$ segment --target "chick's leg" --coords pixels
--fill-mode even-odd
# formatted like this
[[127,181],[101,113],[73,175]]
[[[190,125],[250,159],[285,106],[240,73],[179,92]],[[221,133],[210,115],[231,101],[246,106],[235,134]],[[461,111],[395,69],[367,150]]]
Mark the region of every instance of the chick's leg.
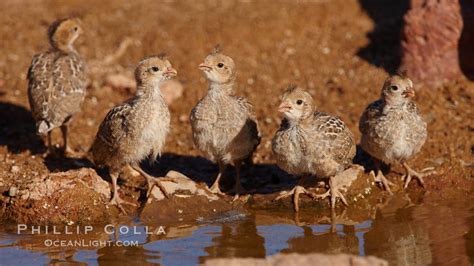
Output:
[[69,147],[68,138],[68,125],[65,124],[60,127],[62,133],[63,143],[62,151],[63,155],[77,156],[80,155]]
[[423,178],[426,176],[433,175],[431,174],[436,174],[436,171],[434,171],[434,168],[426,168],[424,169],[420,172],[418,172],[409,167],[407,163],[403,162],[402,164],[406,171],[406,174],[404,175],[405,181],[404,188],[405,190],[408,186],[413,177],[417,179],[424,188],[425,184]]
[[117,206],[122,213],[127,214],[125,210],[122,205],[123,204],[127,204],[131,205],[136,206],[136,204],[125,201],[121,199],[118,192],[119,188],[117,184],[117,182],[119,175],[117,172],[112,172],[111,171],[110,176],[112,180],[112,184],[113,194],[112,198],[109,203]]
[[220,162],[218,162],[219,170],[219,172],[216,179],[213,184],[210,188],[210,191],[215,194],[218,194],[223,195],[222,191],[220,190],[219,183],[222,176],[226,168],[226,166],[224,163]]
[[386,178],[383,174],[380,161],[376,159],[374,159],[375,166],[377,174],[376,176],[372,171],[368,174],[372,176],[376,182],[382,183],[383,188],[390,194],[393,194],[390,187],[391,186],[395,185],[394,184]]
[[144,177],[146,178],[148,187],[146,196],[149,197],[153,188],[155,185],[159,187],[162,192],[165,196],[165,197],[169,198],[169,194],[161,182],[169,181],[170,182],[175,182],[177,181],[172,178],[167,177],[163,177],[157,178],[150,175],[143,170],[138,163],[136,163],[131,165],[132,168],[138,172]]
[[68,144],[67,137],[68,129],[67,125],[62,125],[60,128],[62,133],[63,141],[63,147],[62,149],[63,153],[66,153],[68,149]]
[[242,163],[238,162],[236,163],[235,164],[236,174],[236,178],[234,188],[231,190],[235,192],[235,197],[234,195],[233,201],[235,201],[239,199],[241,193],[245,192],[245,189],[242,187],[240,179],[240,171]]
[[51,134],[52,134],[50,130],[47,134],[48,148],[48,153],[53,154],[54,151],[53,150],[52,138]]
[[335,177],[331,176],[329,180],[329,185],[330,189],[325,193],[320,195],[317,195],[317,198],[319,198],[323,199],[330,196],[331,198],[331,208],[335,208],[335,206],[337,198],[340,198],[343,203],[347,206],[348,206],[347,200],[345,198],[341,191],[343,188],[335,182]]
[[302,186],[306,177],[301,177],[298,181],[297,185],[291,190],[282,192],[280,194],[275,200],[277,200],[288,197],[293,196],[293,203],[295,212],[299,212],[299,195],[301,194],[305,194],[313,198],[317,197],[318,195],[309,191]]

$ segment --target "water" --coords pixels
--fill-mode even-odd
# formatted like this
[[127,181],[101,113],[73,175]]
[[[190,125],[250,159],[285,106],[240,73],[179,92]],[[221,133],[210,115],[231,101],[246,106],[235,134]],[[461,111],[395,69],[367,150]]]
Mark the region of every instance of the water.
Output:
[[[399,196],[382,205],[369,219],[354,220],[352,215],[339,210],[326,222],[314,222],[311,218],[311,213],[305,210],[298,216],[293,218],[290,212],[284,214],[259,211],[247,216],[205,223],[201,221],[191,225],[171,226],[148,225],[128,223],[117,228],[123,231],[115,234],[104,230],[104,226],[95,226],[88,234],[74,232],[70,235],[65,235],[64,229],[57,229],[63,234],[57,235],[40,233],[31,234],[30,227],[20,234],[16,233],[17,225],[4,226],[0,234],[0,264],[5,265],[41,264],[69,262],[96,265],[114,265],[122,263],[177,265],[192,265],[204,262],[208,259],[226,257],[252,257],[261,258],[279,253],[310,253],[317,252],[329,254],[346,253],[377,256],[389,261],[391,265],[471,265],[474,261],[474,209],[471,199],[432,202],[424,200],[420,203],[413,203],[407,197]],[[92,246],[59,248],[55,247],[45,247],[45,241],[54,239],[66,241],[96,241],[119,240],[124,245],[136,242],[137,246],[110,246],[97,248]],[[467,196],[459,195],[461,199]],[[77,227],[71,227],[72,232]]]

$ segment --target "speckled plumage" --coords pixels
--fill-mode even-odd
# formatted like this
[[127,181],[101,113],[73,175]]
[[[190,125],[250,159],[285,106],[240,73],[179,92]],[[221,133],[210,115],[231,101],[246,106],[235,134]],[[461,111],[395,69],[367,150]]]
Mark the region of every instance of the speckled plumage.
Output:
[[[86,93],[86,78],[85,65],[79,54],[75,51],[72,45],[74,41],[82,32],[81,23],[78,19],[66,19],[57,21],[50,26],[49,33],[49,39],[51,47],[48,51],[35,55],[29,68],[27,77],[28,79],[28,93],[31,110],[37,126],[38,133],[42,135],[48,134],[55,128],[59,127],[63,130],[64,144],[64,150],[67,150],[67,126],[73,115],[77,113],[80,109]],[[49,147],[51,150],[50,136],[49,139]]]
[[116,180],[123,167],[129,165],[143,175],[148,181],[148,195],[155,183],[163,190],[160,183],[141,169],[139,163],[147,157],[153,162],[163,149],[170,124],[170,113],[159,88],[162,81],[176,75],[176,71],[172,67],[168,60],[155,56],[146,58],[140,62],[136,70],[136,77],[138,85],[136,96],[129,100],[113,108],[106,116],[100,126],[91,150],[95,164],[99,166],[108,168],[114,183],[114,198],[112,203],[120,206],[121,201],[117,196]]
[[[303,89],[291,86],[283,95],[280,110],[285,116],[280,127],[273,138],[272,147],[278,166],[289,173],[297,176],[312,175],[323,178],[328,178],[332,177],[346,169],[351,163],[356,151],[353,134],[339,118],[320,112],[314,110],[313,105],[313,100],[310,94]],[[297,194],[294,190],[286,193],[282,196],[288,196],[294,194],[297,199]],[[300,189],[305,193],[316,196],[303,189]],[[297,201],[295,199],[295,209],[298,210]],[[333,206],[335,198],[331,201]]]
[[[361,116],[359,124],[359,129],[362,134],[361,141],[361,147],[373,157],[388,164],[397,163],[404,163],[414,155],[419,152],[426,140],[427,136],[427,125],[420,115],[417,106],[411,99],[414,95],[413,85],[411,80],[398,76],[392,76],[387,79],[384,84],[382,90],[382,98],[370,104]],[[382,182],[386,181],[380,171],[378,171]],[[390,191],[389,186],[384,182],[384,186]]]
[[218,163],[220,168],[218,177],[211,189],[217,193],[221,193],[219,187],[219,180],[226,164],[234,164],[237,169],[236,194],[240,191],[239,171],[240,163],[245,160],[251,157],[256,148],[260,142],[260,135],[257,122],[252,104],[244,98],[232,95],[235,79],[235,66],[233,60],[229,57],[217,52],[209,55],[200,67],[206,75],[210,83],[208,93],[205,97],[201,99],[191,112],[190,117],[193,133],[193,140],[198,149],[205,153],[210,159]]
[[387,106],[383,100],[378,100],[367,107],[360,121],[360,130],[362,134],[361,143],[361,147],[370,154],[388,164],[398,162],[409,159],[421,149],[427,137],[427,126],[425,121],[421,117],[415,103],[408,102],[400,106]]
[[170,114],[167,106],[158,88],[151,89],[150,91],[141,95],[135,97],[113,108],[108,113],[101,124],[92,148],[95,163],[100,166],[107,167],[112,170],[119,170],[127,164],[131,164],[139,162],[148,157],[153,163],[164,146],[169,129],[170,123]]

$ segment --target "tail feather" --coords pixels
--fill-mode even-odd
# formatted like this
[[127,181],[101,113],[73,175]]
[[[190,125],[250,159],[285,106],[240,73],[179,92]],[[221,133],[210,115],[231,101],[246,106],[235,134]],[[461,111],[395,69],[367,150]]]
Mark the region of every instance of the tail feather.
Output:
[[37,123],[37,131],[40,135],[44,135],[46,134],[54,128],[47,122],[48,121],[42,120]]

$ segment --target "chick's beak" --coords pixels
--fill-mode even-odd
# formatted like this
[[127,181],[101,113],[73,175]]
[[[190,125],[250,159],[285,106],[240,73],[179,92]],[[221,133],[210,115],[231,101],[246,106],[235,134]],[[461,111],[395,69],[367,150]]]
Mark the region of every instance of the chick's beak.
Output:
[[415,96],[415,92],[413,88],[408,88],[404,93],[405,97],[407,97],[411,98]]
[[278,110],[279,112],[283,113],[287,112],[291,110],[291,106],[286,102],[283,102],[279,105]]
[[213,68],[208,65],[204,63],[202,63],[199,65],[199,69],[203,71],[209,71]]
[[177,75],[177,71],[174,68],[170,67],[168,68],[167,69],[165,73],[166,76],[171,77],[175,77]]

